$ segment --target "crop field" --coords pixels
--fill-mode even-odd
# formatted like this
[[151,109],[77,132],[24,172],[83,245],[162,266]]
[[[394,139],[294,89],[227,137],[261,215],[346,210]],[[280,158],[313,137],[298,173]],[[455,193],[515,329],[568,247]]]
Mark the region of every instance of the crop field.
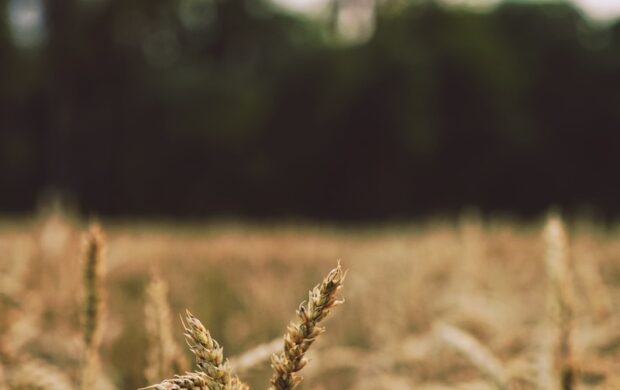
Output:
[[620,389],[620,229],[585,219],[565,221],[556,214],[528,223],[498,218],[484,219],[474,213],[451,219],[436,219],[418,223],[360,227],[320,225],[235,223],[181,224],[106,220],[94,224],[53,211],[28,219],[0,221],[0,389],[141,389],[200,389],[295,388],[320,390],[337,389],[399,390],[406,389]]

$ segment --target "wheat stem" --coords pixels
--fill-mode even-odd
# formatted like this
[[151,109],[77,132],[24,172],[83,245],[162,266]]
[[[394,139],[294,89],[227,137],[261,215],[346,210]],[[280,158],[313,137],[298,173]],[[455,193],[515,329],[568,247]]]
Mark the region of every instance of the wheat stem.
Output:
[[145,319],[145,329],[148,337],[147,358],[147,366],[145,370],[145,377],[147,381],[153,383],[161,378],[169,376],[176,372],[185,372],[187,365],[184,356],[179,352],[179,348],[175,342],[172,334],[170,309],[167,298],[168,288],[167,283],[154,273],[146,290]]

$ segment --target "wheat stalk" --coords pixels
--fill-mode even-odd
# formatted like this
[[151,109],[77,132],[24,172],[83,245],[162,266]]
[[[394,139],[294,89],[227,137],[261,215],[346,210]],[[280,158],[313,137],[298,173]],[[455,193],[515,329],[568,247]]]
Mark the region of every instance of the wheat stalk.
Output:
[[145,377],[147,381],[153,383],[163,377],[169,376],[176,372],[182,372],[186,370],[187,364],[185,357],[181,354],[172,334],[170,309],[167,298],[168,288],[167,283],[154,273],[146,290],[145,319],[145,328],[148,340],[147,353],[147,366],[145,370]]
[[96,348],[99,342],[100,324],[103,308],[101,285],[102,275],[104,244],[104,237],[101,228],[97,225],[93,225],[85,235],[84,266],[84,287],[85,291],[83,329],[84,344],[87,349]]
[[270,390],[284,390],[293,389],[303,380],[297,373],[308,363],[304,355],[309,348],[319,335],[326,330],[318,325],[328,314],[331,308],[342,303],[344,300],[337,300],[336,295],[345,280],[346,275],[339,263],[319,285],[315,286],[309,293],[308,302],[300,305],[296,313],[298,318],[290,324],[284,337],[284,351],[280,354],[271,356],[273,373],[271,380]]
[[282,341],[281,336],[271,341],[261,344],[237,356],[232,357],[230,360],[230,365],[233,370],[238,373],[245,372],[270,359],[270,357],[281,349]]
[[545,263],[548,281],[547,311],[551,326],[550,333],[544,353],[544,358],[541,363],[542,373],[545,377],[541,384],[542,388],[569,390],[574,388],[575,373],[571,361],[572,357],[571,334],[573,326],[575,295],[572,273],[568,250],[568,241],[563,223],[559,215],[550,214],[547,221],[544,232],[546,247]]
[[439,323],[434,326],[436,333],[442,341],[466,358],[494,384],[497,389],[502,390],[508,389],[508,383],[506,371],[501,361],[486,347],[470,334],[460,329],[448,324]]
[[100,342],[101,330],[101,322],[104,309],[102,287],[102,272],[105,242],[103,233],[101,229],[98,225],[92,225],[85,235],[84,242],[84,288],[85,292],[84,303],[83,331],[84,353],[84,360],[82,368],[81,388],[85,390],[90,390],[96,387],[101,373],[101,367],[98,350]]

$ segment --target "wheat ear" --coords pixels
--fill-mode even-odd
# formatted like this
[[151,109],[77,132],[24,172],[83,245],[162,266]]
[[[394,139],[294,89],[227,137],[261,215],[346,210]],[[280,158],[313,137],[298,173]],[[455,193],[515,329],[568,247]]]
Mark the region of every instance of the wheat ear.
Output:
[[93,389],[96,385],[100,372],[100,364],[98,351],[100,339],[102,314],[104,310],[101,285],[102,281],[102,272],[104,253],[104,237],[101,228],[97,225],[92,225],[85,235],[84,264],[84,288],[85,292],[84,303],[83,334],[84,340],[84,360],[82,368],[82,378],[81,385],[82,389]]
[[84,343],[87,348],[96,348],[99,341],[100,322],[103,309],[102,302],[101,285],[104,247],[104,237],[100,227],[94,224],[85,235],[85,239],[84,287],[85,291],[83,329]]
[[290,323],[284,338],[284,351],[280,354],[271,356],[273,373],[270,390],[284,390],[293,389],[303,380],[297,373],[306,365],[307,361],[304,355],[314,341],[325,329],[317,325],[328,315],[331,308],[344,302],[337,299],[336,295],[345,280],[346,275],[339,263],[319,285],[315,286],[309,293],[308,303],[302,302],[297,311],[297,320]]
[[171,390],[193,389],[210,390],[246,390],[250,388],[235,375],[231,371],[228,360],[224,360],[223,349],[216,340],[212,338],[209,332],[197,318],[187,310],[185,320],[182,319],[186,340],[189,347],[196,357],[196,363],[200,371],[186,373],[185,375],[175,375],[173,378],[165,380],[159,384],[150,386],[142,389]]
[[215,384],[219,384],[225,387],[230,384],[232,376],[228,361],[224,360],[223,349],[216,340],[212,338],[208,330],[204,327],[200,321],[187,310],[186,313],[186,321],[182,321],[185,332],[186,339],[190,349],[196,357],[196,363],[200,370],[208,375]]
[[172,334],[172,324],[170,310],[167,297],[168,291],[168,286],[166,282],[160,278],[158,274],[153,273],[149,284],[146,290],[145,317],[145,330],[148,338],[147,355],[147,366],[145,370],[145,377],[148,382],[152,383],[169,376],[176,372],[184,372],[187,368],[187,363],[184,356],[181,354]]
[[554,377],[545,379],[544,388],[569,390],[574,388],[575,375],[571,361],[571,334],[573,325],[575,294],[572,276],[572,270],[569,258],[568,247],[568,242],[563,222],[557,214],[551,214],[548,218],[544,233],[547,251],[545,258],[545,264],[547,272],[548,284],[547,311],[552,326],[550,330],[552,334],[546,354],[551,361],[546,364]]

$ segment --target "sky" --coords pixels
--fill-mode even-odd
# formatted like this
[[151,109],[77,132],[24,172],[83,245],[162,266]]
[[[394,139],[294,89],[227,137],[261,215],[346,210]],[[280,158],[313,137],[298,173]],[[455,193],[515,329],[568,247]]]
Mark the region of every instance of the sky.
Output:
[[[590,17],[596,20],[603,21],[613,19],[620,16],[620,0],[571,0],[579,7]],[[293,11],[304,12],[317,12],[325,7],[331,0],[272,0],[273,2]],[[499,0],[443,0],[444,2],[452,4],[459,4],[479,6],[487,6],[499,2]],[[529,0],[528,1],[534,2],[537,0]]]

